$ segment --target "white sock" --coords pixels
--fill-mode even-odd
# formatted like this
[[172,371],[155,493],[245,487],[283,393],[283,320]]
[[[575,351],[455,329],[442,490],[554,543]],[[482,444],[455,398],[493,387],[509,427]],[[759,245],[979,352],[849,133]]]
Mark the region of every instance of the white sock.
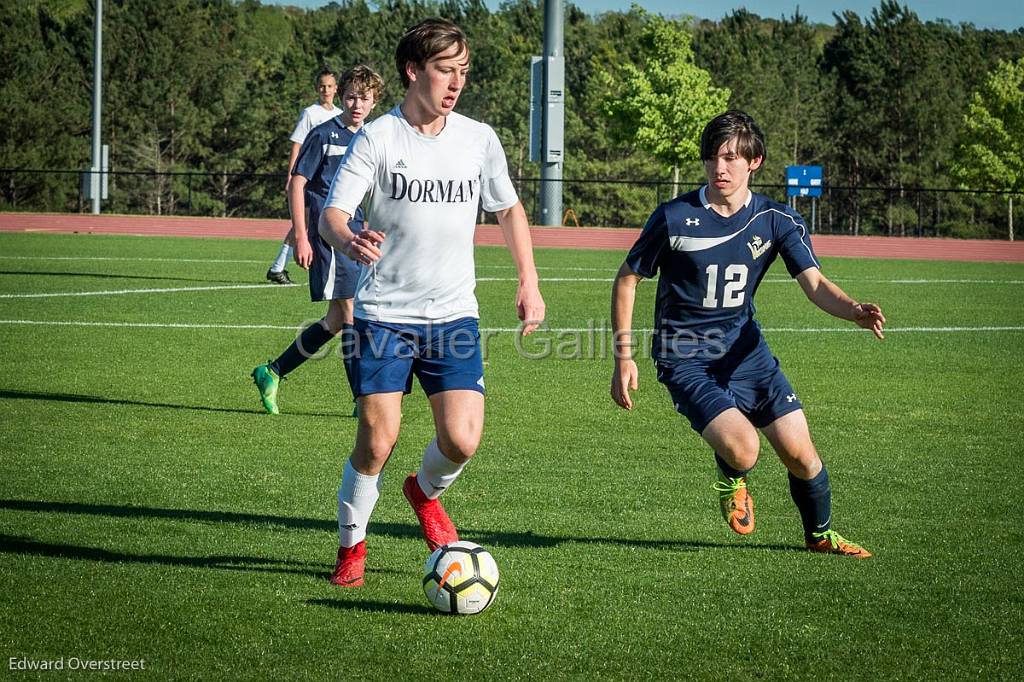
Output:
[[455,480],[460,474],[466,463],[458,464],[447,458],[439,448],[436,436],[425,449],[421,466],[417,474],[417,480],[421,488],[428,499],[437,499]]
[[279,272],[283,271],[291,258],[294,249],[285,242],[283,242],[277,256],[270,269],[273,272]]
[[339,542],[342,547],[353,547],[365,538],[368,521],[379,497],[380,475],[363,475],[356,471],[349,459],[346,463],[338,493],[338,510]]

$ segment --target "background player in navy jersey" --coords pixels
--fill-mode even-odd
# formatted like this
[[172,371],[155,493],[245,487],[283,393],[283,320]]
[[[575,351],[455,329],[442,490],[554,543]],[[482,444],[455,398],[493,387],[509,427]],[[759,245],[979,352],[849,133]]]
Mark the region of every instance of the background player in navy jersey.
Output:
[[[342,109],[340,114],[314,128],[307,136],[297,156],[288,190],[289,206],[295,238],[295,261],[310,273],[309,284],[311,301],[329,301],[324,319],[311,325],[274,361],[257,367],[251,372],[264,407],[270,414],[279,414],[276,398],[280,380],[312,356],[346,326],[352,326],[352,299],[359,273],[358,265],[323,241],[318,232],[319,217],[335,174],[351,140],[383,93],[383,82],[380,76],[367,66],[359,65],[341,75]],[[350,229],[357,231],[362,228],[363,211],[356,209]]]
[[633,407],[629,391],[637,389],[638,371],[632,356],[632,315],[638,281],[659,275],[652,353],[660,381],[666,385],[676,408],[713,449],[720,476],[716,485],[724,518],[735,532],[746,535],[754,530],[754,504],[747,487],[747,475],[757,461],[760,446],[758,430],[764,433],[787,469],[791,494],[800,514],[808,550],[865,558],[872,554],[831,529],[831,490],[828,474],[812,442],[802,406],[767,345],[754,318],[753,296],[770,265],[778,255],[811,301],[826,312],[870,330],[881,340],[885,319],[878,305],[856,302],[821,273],[802,218],[788,207],[748,190],[750,176],[764,163],[764,136],[751,117],[740,111],[728,111],[709,122],[701,135],[701,153],[708,185],[657,207],[619,271],[613,287],[612,312],[615,334],[616,364],[611,383],[611,398],[626,410]]
[[[420,468],[406,478],[402,489],[418,519],[429,549],[458,540],[457,530],[437,498],[452,485],[479,446],[484,420],[484,382],[476,297],[473,241],[479,208],[495,213],[520,278],[515,304],[526,335],[545,317],[526,216],[510,179],[504,152],[492,127],[453,112],[466,81],[471,56],[465,35],[454,23],[430,18],[404,32],[396,50],[396,68],[406,90],[402,103],[364,127],[353,140],[330,191],[320,230],[329,243],[364,265],[355,296],[356,353],[351,357],[353,390],[358,400],[360,421],[353,450],[346,463],[338,493],[339,550],[331,582],[345,587],[363,584],[366,549],[366,527],[379,495],[380,475],[398,440],[403,395],[410,392],[414,374],[430,400],[436,435],[424,451]],[[354,235],[349,228],[349,219],[368,191],[370,228]]]
[[[325,66],[318,72],[315,83],[318,101],[303,110],[290,137],[291,142],[287,172],[286,195],[291,185],[292,175],[299,152],[308,133],[317,126],[337,116],[340,112],[333,102],[339,88],[335,73]],[[266,279],[275,284],[292,284],[285,267],[292,256],[295,243],[294,225],[285,236],[277,256],[267,271]]]

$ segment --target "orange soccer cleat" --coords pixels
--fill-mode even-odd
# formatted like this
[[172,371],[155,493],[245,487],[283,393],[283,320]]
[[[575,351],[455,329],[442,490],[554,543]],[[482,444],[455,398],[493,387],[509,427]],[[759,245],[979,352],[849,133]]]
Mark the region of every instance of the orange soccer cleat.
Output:
[[754,532],[754,505],[752,497],[747,488],[747,477],[734,478],[728,477],[719,472],[719,480],[712,486],[719,494],[721,514],[732,530],[741,535],[746,535]]
[[860,546],[847,540],[833,530],[828,530],[821,533],[813,533],[813,540],[807,541],[806,545],[808,550],[815,552],[835,554],[857,558],[870,558],[872,554]]
[[366,544],[364,540],[351,547],[338,547],[336,566],[330,579],[331,583],[343,587],[356,587],[364,585],[364,569],[366,553]]
[[439,500],[427,498],[418,484],[416,473],[412,472],[406,479],[403,485],[403,492],[418,519],[428,547],[431,552],[441,546],[459,541],[458,535],[454,525],[445,511]]

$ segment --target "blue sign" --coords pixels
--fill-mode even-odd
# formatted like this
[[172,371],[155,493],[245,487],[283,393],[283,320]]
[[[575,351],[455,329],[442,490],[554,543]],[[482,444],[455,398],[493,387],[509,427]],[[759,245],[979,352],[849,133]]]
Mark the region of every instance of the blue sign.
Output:
[[802,196],[818,197],[822,195],[823,177],[823,170],[821,166],[786,166],[787,197]]

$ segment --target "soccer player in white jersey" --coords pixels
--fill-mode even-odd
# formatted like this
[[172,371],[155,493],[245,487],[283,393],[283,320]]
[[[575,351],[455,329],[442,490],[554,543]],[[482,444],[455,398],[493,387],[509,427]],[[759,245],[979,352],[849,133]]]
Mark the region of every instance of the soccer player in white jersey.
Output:
[[813,444],[802,405],[771,352],[754,317],[753,297],[770,264],[780,255],[790,275],[796,278],[807,297],[826,312],[870,330],[881,340],[885,319],[878,305],[854,301],[820,272],[803,219],[794,211],[748,189],[750,177],[763,163],[765,152],[763,134],[754,121],[742,111],[728,111],[709,122],[701,135],[701,153],[708,184],[657,207],[620,269],[613,286],[612,309],[616,356],[610,391],[613,400],[623,408],[632,409],[630,390],[638,389],[638,370],[632,355],[632,319],[636,287],[641,279],[659,275],[652,353],[660,381],[666,385],[676,408],[714,450],[719,473],[716,487],[724,520],[742,536],[754,531],[754,502],[746,486],[748,474],[758,460],[761,430],[787,468],[791,495],[800,514],[808,550],[867,559],[871,554],[831,529],[831,487],[828,474]]
[[[470,54],[465,35],[455,24],[442,19],[428,19],[405,31],[396,50],[396,68],[407,91],[400,105],[363,127],[353,140],[332,185],[320,226],[321,236],[364,267],[354,297],[355,352],[351,360],[351,376],[360,418],[355,444],[344,470],[338,494],[339,548],[331,582],[345,587],[363,584],[367,522],[379,496],[380,474],[398,439],[403,395],[410,391],[414,374],[430,400],[437,435],[426,447],[419,470],[407,476],[402,489],[419,521],[429,549],[458,540],[457,532],[438,498],[456,479],[479,445],[484,421],[484,381],[477,320],[473,243],[478,208],[495,213],[518,272],[516,307],[524,335],[533,331],[544,318],[544,303],[539,290],[526,216],[508,175],[506,157],[492,128],[453,112],[469,72]],[[347,222],[368,192],[367,229],[353,235]]]
[[[333,103],[338,87],[336,76],[329,68],[323,67],[318,74],[315,82],[318,100],[303,110],[290,137],[291,144],[286,181],[286,194],[290,184],[296,161],[303,143],[309,132],[321,124],[339,115],[340,111]],[[292,225],[284,238],[278,254],[266,274],[266,279],[275,284],[292,284],[288,274],[285,269],[294,252],[295,238],[295,229]]]

